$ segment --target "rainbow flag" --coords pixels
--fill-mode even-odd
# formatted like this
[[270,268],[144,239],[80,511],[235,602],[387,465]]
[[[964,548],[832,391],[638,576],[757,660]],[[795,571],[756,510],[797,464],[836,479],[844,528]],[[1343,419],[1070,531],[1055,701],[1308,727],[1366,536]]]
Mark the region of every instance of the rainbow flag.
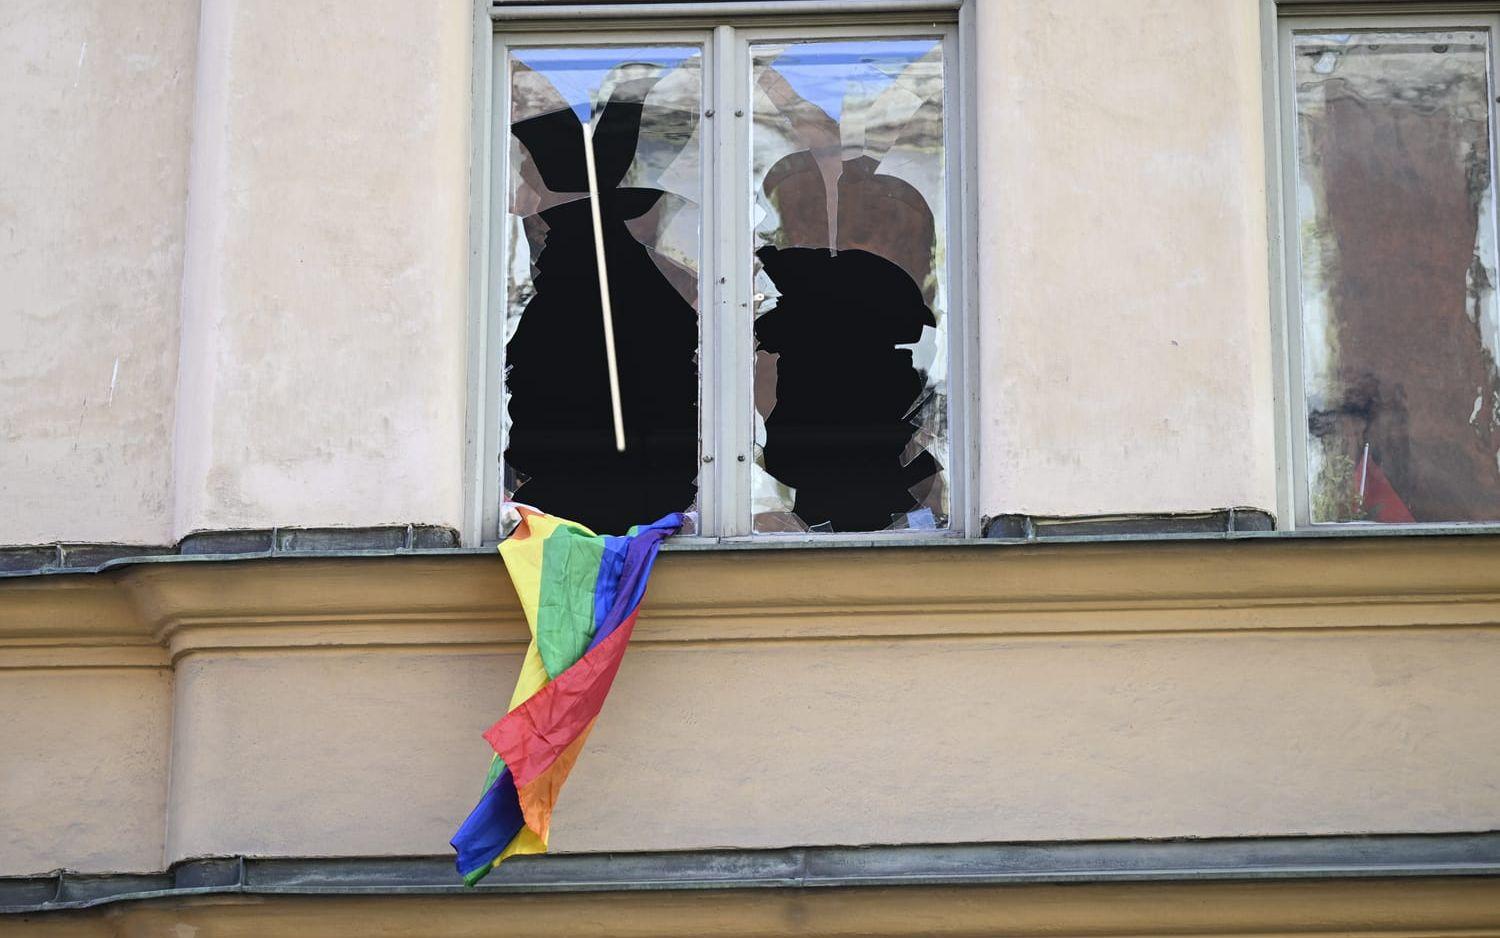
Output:
[[532,636],[507,714],[483,734],[495,751],[483,796],[450,842],[457,852],[456,867],[471,886],[512,855],[546,853],[550,820],[560,790],[585,743],[621,663],[661,540],[681,529],[682,515],[673,513],[648,526],[636,526],[624,537],[600,537],[583,526],[518,505],[520,524],[498,548],[519,596]]

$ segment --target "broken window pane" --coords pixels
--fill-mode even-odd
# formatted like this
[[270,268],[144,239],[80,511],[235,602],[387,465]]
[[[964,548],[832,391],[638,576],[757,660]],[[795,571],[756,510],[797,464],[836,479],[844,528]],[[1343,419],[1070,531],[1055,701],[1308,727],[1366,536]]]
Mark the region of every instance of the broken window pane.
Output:
[[936,38],[752,44],[752,182],[755,229],[755,305],[753,527],[755,532],[939,529],[948,527],[947,311],[943,49]]
[[1487,30],[1426,29],[1393,31],[1307,32],[1294,34],[1297,189],[1309,507],[1313,522],[1444,522],[1500,520],[1500,377],[1495,369],[1500,337],[1494,288],[1496,267]]
[[[674,511],[695,509],[699,460],[698,298],[702,55],[697,46],[573,47],[511,49],[509,59],[510,141],[506,251],[504,461],[505,495],[605,532],[615,533]],[[583,134],[584,123],[591,123],[627,446],[616,453]]]

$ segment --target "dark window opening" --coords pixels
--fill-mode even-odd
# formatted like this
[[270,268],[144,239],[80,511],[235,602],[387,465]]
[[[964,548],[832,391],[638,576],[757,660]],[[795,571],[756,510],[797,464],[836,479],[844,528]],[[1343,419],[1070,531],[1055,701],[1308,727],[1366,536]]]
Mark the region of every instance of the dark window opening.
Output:
[[[622,56],[649,50],[542,50],[518,55],[513,76],[512,212],[522,223],[512,239],[531,254],[526,281],[511,288],[512,331],[505,348],[509,428],[504,458],[509,492],[516,499],[611,534],[693,506],[697,489],[699,442],[697,280],[697,171],[673,173],[674,166],[696,142],[699,61],[687,54],[674,64],[643,64]],[[581,126],[591,110],[575,101],[608,88],[593,136],[626,441],[624,453],[615,449],[593,226]],[[689,181],[671,192],[663,178]]]
[[923,377],[912,365],[912,351],[896,347],[920,340],[922,327],[936,324],[912,278],[890,261],[868,251],[763,247],[757,255],[780,293],[777,303],[755,322],[759,349],[775,356],[775,406],[765,418],[764,466],[769,473],[796,490],[792,510],[809,528],[839,531],[873,531],[891,526],[892,519],[919,508],[918,485],[938,473],[937,461],[925,449],[905,463],[902,458],[919,428],[909,417],[923,390]]
[[944,253],[945,167],[942,43],[935,39],[892,39],[752,45],[754,113],[752,145],[757,208],[755,410],[760,422],[752,475],[753,529],[757,532],[856,532],[948,527],[946,346]]

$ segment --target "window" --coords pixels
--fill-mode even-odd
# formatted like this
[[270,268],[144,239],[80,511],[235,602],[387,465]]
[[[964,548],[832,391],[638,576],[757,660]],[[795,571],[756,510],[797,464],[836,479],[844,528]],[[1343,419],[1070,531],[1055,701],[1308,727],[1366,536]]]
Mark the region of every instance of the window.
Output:
[[1286,241],[1289,434],[1298,519],[1302,524],[1500,522],[1500,312],[1497,308],[1493,106],[1496,15],[1281,17],[1279,31],[1282,214]]
[[[691,512],[695,534],[722,537],[966,534],[965,451],[955,443],[964,413],[954,385],[964,362],[959,217],[959,150],[956,10],[923,19],[842,16],[834,23],[745,19],[655,30],[599,24],[502,24],[494,39],[489,129],[488,324],[495,465],[486,485],[495,498],[513,498],[610,532],[678,510]],[[624,447],[617,447],[599,271],[607,282]]]

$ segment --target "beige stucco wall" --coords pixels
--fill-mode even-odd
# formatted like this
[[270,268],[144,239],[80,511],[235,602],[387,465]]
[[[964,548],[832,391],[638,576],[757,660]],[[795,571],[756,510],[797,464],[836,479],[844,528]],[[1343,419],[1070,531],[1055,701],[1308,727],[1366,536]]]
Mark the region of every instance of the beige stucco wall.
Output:
[[1062,515],[1243,506],[1276,509],[1258,4],[1235,0],[982,0],[977,4],[980,228],[982,510]]
[[[198,529],[287,525],[459,524],[462,513],[472,4],[373,0],[354,18],[341,6],[214,0],[185,0],[98,5],[29,5],[0,14],[0,41],[24,67],[0,93],[13,127],[0,146],[2,304],[0,335],[0,544],[70,539],[164,542]],[[1255,4],[1191,1],[985,0],[977,6],[980,377],[980,511],[1061,514],[1275,506],[1275,490],[1258,17]]]
[[182,378],[176,428],[176,532],[276,524],[357,525],[415,522],[457,524],[461,515],[467,309],[467,235],[472,6],[463,0],[428,3],[382,0],[361,5],[356,16],[342,4],[267,4],[250,0],[205,0],[203,15],[183,322]]
[[0,113],[5,117],[0,139],[0,544],[62,540],[161,543],[172,540],[171,442],[178,345],[178,319],[198,0],[124,0],[88,3],[0,3]]

